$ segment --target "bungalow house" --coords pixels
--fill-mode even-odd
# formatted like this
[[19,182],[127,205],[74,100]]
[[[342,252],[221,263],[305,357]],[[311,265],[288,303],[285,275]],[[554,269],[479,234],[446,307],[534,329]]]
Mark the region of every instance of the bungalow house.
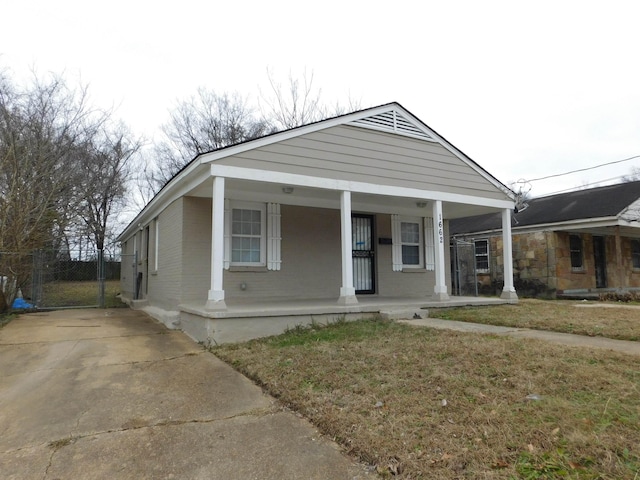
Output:
[[[511,213],[515,205],[512,191],[396,102],[309,124],[200,155],[177,174],[119,235],[123,259],[121,294],[124,301],[136,308],[142,308],[172,328],[180,328],[197,341],[224,342],[277,333],[288,327],[332,316],[351,317],[380,312],[388,305],[409,305],[419,309],[431,303],[445,305],[457,301],[450,296],[448,220],[496,211],[505,229],[504,257],[511,258]],[[503,302],[517,302],[510,265],[507,261],[501,295]]]
[[[516,286],[520,295],[539,296],[571,296],[594,297],[603,292],[610,291],[640,289],[640,181],[636,181],[530,199],[527,208],[514,214],[512,218],[513,266]],[[454,246],[460,242],[473,243],[475,254],[475,267],[480,291],[493,292],[500,283],[503,275],[502,244],[502,227],[499,215],[488,214],[452,220],[449,225]]]

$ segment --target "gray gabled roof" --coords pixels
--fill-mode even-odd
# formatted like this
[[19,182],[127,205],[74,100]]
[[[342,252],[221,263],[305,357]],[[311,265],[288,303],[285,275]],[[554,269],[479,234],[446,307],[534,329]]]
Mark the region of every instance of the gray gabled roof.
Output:
[[[536,198],[528,200],[528,208],[513,214],[513,227],[529,227],[581,220],[616,217],[622,213],[632,204],[640,198],[640,181],[635,181]],[[450,221],[450,234],[455,235],[499,230],[502,228],[501,213],[455,219]]]

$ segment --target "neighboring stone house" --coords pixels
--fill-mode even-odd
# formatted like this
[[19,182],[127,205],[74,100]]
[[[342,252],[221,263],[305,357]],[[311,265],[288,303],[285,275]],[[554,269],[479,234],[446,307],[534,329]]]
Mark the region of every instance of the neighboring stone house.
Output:
[[[528,207],[514,214],[512,218],[513,270],[515,287],[521,296],[594,295],[606,291],[640,289],[640,182],[636,181],[536,198],[527,201]],[[450,234],[453,242],[472,242],[475,248],[475,265],[480,293],[494,292],[503,275],[502,239],[500,217],[496,213],[450,220]]]

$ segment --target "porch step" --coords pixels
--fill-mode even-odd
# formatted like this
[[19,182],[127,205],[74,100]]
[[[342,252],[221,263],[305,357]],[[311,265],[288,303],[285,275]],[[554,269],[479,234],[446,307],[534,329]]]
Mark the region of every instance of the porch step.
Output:
[[412,309],[384,309],[380,311],[380,316],[385,320],[398,320],[413,319],[428,318],[428,310],[424,309],[414,308]]

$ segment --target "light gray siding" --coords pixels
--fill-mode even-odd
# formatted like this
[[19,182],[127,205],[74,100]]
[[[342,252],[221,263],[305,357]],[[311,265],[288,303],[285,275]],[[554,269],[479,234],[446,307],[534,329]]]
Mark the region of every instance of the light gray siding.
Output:
[[506,199],[506,194],[466,163],[439,144],[409,137],[349,126],[338,126],[250,150],[216,161],[221,164],[337,179],[357,181],[370,183],[480,196],[485,198]]

